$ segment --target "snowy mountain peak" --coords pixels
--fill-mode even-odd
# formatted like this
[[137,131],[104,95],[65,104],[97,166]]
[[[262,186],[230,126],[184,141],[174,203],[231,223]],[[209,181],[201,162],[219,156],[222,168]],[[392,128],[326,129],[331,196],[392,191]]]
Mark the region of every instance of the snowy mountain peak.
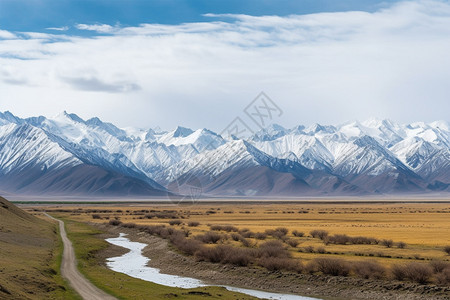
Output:
[[[375,193],[389,193],[397,191],[412,191],[421,192],[450,191],[450,135],[447,121],[438,121],[430,123],[418,122],[405,125],[386,120],[373,118],[362,122],[348,122],[338,126],[315,124],[306,128],[300,125],[289,130],[278,124],[273,124],[259,131],[248,139],[226,139],[214,132],[205,128],[194,130],[180,126],[169,132],[159,130],[128,128],[121,129],[96,117],[85,121],[76,115],[64,112],[53,118],[37,117],[22,119],[9,112],[0,113],[0,188],[17,187],[22,193],[22,185],[30,191],[40,187],[43,180],[52,191],[66,188],[92,191],[93,187],[110,191],[115,185],[125,189],[128,185],[141,191],[164,190],[162,186],[191,174],[205,178],[210,193],[237,193],[242,188],[245,194],[256,192],[251,190],[258,186],[263,191],[272,191],[276,186],[286,188],[290,185],[291,191],[332,192],[340,186],[339,191]],[[246,183],[253,183],[252,188],[245,188]],[[59,178],[66,178],[67,182],[61,182]],[[73,179],[76,185],[68,184]],[[234,187],[229,184],[237,184],[239,188]],[[213,183],[216,178],[222,178],[217,182]],[[14,179],[21,184],[13,184]]]
[[3,113],[0,112],[0,124],[16,123],[16,124],[20,123],[21,119],[17,117],[10,112],[8,111],[6,111]]
[[305,126],[301,125],[297,125],[299,126],[296,126],[290,130],[290,133],[293,134],[304,134]]
[[287,129],[280,125],[276,124],[272,124],[267,127],[256,132],[251,138],[252,140],[257,141],[269,141],[285,135],[288,131]]
[[179,126],[173,131],[172,136],[176,138],[179,137],[186,137],[193,133],[194,131],[191,129]]
[[92,125],[99,126],[103,125],[103,123],[98,117],[94,117],[90,119],[88,119],[85,123],[88,125]]
[[396,126],[396,124],[392,121],[389,119],[382,119],[373,117],[361,122],[361,125],[371,128],[379,128],[383,126],[391,128]]
[[433,122],[429,124],[432,128],[439,129],[445,131],[450,131],[450,127],[449,122],[441,120],[440,120]]
[[326,133],[328,134],[333,133],[337,130],[336,129],[335,127],[330,125],[324,126],[317,123],[316,123],[303,130],[308,134],[313,135],[319,133]]
[[84,124],[85,122],[84,120],[74,113],[67,113],[67,111],[63,111],[59,116],[59,118],[64,117],[65,117],[75,122],[82,123]]

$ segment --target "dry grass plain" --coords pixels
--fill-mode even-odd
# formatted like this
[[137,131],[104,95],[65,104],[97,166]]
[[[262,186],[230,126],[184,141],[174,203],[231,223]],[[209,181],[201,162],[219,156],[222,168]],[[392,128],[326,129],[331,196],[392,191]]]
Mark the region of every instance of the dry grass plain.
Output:
[[[349,260],[374,260],[386,266],[401,262],[424,261],[436,259],[449,261],[450,257],[442,250],[446,245],[450,245],[450,203],[372,203],[368,202],[360,203],[272,203],[264,202],[257,204],[253,203],[209,202],[189,206],[165,204],[117,204],[99,205],[95,204],[83,205],[38,205],[35,209],[43,209],[76,221],[102,223],[112,220],[119,220],[124,223],[134,223],[142,225],[163,225],[180,229],[188,229],[193,236],[210,231],[210,225],[232,225],[242,230],[246,228],[255,233],[262,233],[267,230],[284,227],[290,231],[286,237],[298,241],[298,246],[288,248],[293,256],[307,262],[319,256],[340,257]],[[311,230],[326,230],[330,235],[345,234],[351,237],[360,236],[391,240],[395,243],[389,248],[381,244],[361,245],[348,244],[344,245],[326,244],[321,240],[310,236]],[[264,241],[254,238],[247,238],[255,246]],[[303,237],[296,237],[291,233],[295,230],[305,233]],[[181,225],[169,225],[172,220],[181,220]],[[240,243],[230,239],[226,242],[239,247]],[[397,246],[397,242],[404,242],[407,247],[401,248]],[[188,226],[188,222],[199,222],[198,226]],[[32,206],[27,209],[33,210]],[[273,238],[269,236],[266,240]]]

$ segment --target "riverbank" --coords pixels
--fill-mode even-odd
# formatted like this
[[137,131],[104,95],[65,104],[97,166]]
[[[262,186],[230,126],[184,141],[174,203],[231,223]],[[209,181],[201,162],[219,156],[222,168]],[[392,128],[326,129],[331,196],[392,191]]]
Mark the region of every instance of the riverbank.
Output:
[[247,300],[256,299],[256,298],[236,292],[227,291],[225,288],[212,286],[189,289],[184,289],[165,286],[134,278],[124,274],[110,270],[105,263],[104,255],[109,253],[113,256],[121,255],[127,252],[123,248],[117,247],[113,247],[103,239],[106,237],[118,236],[114,233],[109,233],[101,228],[97,228],[88,224],[77,222],[59,215],[54,215],[65,222],[67,234],[73,245],[77,259],[79,271],[90,281],[96,286],[109,294],[121,299],[145,300],[150,299],[164,299],[171,298],[191,300],[197,300],[199,296],[214,299]]
[[[267,290],[273,292],[295,294],[326,299],[382,299],[411,300],[428,299],[449,300],[450,287],[445,288],[429,285],[423,285],[401,282],[374,280],[367,280],[349,277],[336,277],[316,275],[298,274],[283,272],[270,272],[261,268],[253,267],[240,267],[196,261],[193,257],[189,257],[181,254],[170,246],[167,240],[140,232],[136,229],[122,228],[106,225],[96,224],[99,228],[109,233],[103,237],[117,237],[120,232],[127,233],[130,240],[145,243],[152,246],[144,249],[143,254],[151,259],[148,266],[158,268],[163,273],[197,278],[209,284],[238,286],[243,288]],[[123,249],[116,247],[110,247],[98,254],[104,260],[109,257],[116,256],[123,254]]]

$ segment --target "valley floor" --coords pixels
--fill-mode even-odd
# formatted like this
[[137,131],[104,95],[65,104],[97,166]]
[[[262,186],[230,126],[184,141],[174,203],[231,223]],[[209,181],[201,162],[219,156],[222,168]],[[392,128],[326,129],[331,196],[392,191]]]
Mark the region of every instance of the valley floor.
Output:
[[[256,289],[274,292],[314,297],[332,300],[354,299],[419,300],[445,300],[450,299],[450,288],[432,287],[412,283],[388,282],[381,280],[369,280],[347,277],[300,274],[278,271],[270,271],[255,267],[244,267],[216,264],[197,260],[193,257],[185,256],[171,246],[167,240],[140,232],[134,229],[120,228],[107,225],[97,225],[98,228],[114,237],[121,233],[127,233],[130,240],[148,244],[143,254],[151,259],[148,266],[160,269],[162,273],[181,276],[194,277],[212,285],[221,285],[236,286],[249,289]],[[98,254],[104,259],[122,255],[124,250],[119,247],[112,246]]]
[[[188,230],[191,236],[201,235],[211,231],[212,226],[234,227],[240,232],[245,229],[254,233],[262,233],[281,227],[288,229],[285,241],[295,240],[299,243],[288,247],[292,257],[305,265],[319,257],[341,258],[351,262],[370,260],[376,262],[389,269],[394,265],[415,262],[426,264],[436,260],[448,262],[450,257],[442,250],[450,243],[450,203],[443,199],[430,202],[413,201],[407,202],[372,201],[363,203],[340,201],[333,202],[324,200],[318,203],[289,201],[283,202],[264,201],[257,203],[215,201],[193,205],[176,205],[164,203],[112,203],[101,205],[97,203],[83,204],[51,204],[27,205],[27,209],[45,210],[69,220],[92,224],[102,231],[108,232],[108,237],[124,232],[130,233],[131,239],[149,244],[144,253],[153,260],[149,263],[166,273],[192,276],[217,284],[226,284],[258,289],[263,288],[281,292],[342,299],[449,299],[450,288],[430,284],[424,285],[406,281],[364,279],[353,276],[345,277],[290,273],[282,271],[269,271],[258,266],[240,267],[199,261],[195,257],[182,255],[165,240],[133,229],[107,225],[113,221],[143,225],[163,225],[169,228]],[[392,240],[392,246],[387,247],[381,243],[367,245],[326,243],[310,234],[314,230],[325,230],[329,235],[344,234],[351,237],[360,236],[375,238],[380,241]],[[99,253],[101,261],[122,252],[115,247],[107,247]],[[253,247],[263,242],[250,236],[248,240]],[[229,238],[222,242],[239,247],[243,246]],[[230,234],[219,230],[224,237]],[[294,236],[294,232],[304,234],[300,236]],[[271,235],[264,239],[272,240]],[[404,244],[401,248],[399,242]]]

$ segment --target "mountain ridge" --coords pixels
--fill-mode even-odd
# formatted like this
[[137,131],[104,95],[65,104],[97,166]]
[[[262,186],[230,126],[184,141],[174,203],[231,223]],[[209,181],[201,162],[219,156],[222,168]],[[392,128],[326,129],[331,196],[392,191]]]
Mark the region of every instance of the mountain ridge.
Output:
[[407,124],[398,124],[390,120],[370,119],[362,122],[356,121],[335,125],[314,124],[308,127],[299,125],[289,129],[277,124],[272,124],[244,140],[225,137],[205,128],[195,130],[179,126],[171,131],[161,131],[127,128],[123,129],[94,117],[85,121],[75,114],[64,112],[53,118],[39,117],[21,118],[9,112],[0,113],[0,189],[11,194],[65,195],[103,195],[120,196],[133,195],[161,197],[171,192],[178,193],[180,188],[171,191],[171,187],[190,182],[195,178],[196,186],[204,196],[315,196],[428,193],[450,193],[450,134],[448,121],[418,122]]

